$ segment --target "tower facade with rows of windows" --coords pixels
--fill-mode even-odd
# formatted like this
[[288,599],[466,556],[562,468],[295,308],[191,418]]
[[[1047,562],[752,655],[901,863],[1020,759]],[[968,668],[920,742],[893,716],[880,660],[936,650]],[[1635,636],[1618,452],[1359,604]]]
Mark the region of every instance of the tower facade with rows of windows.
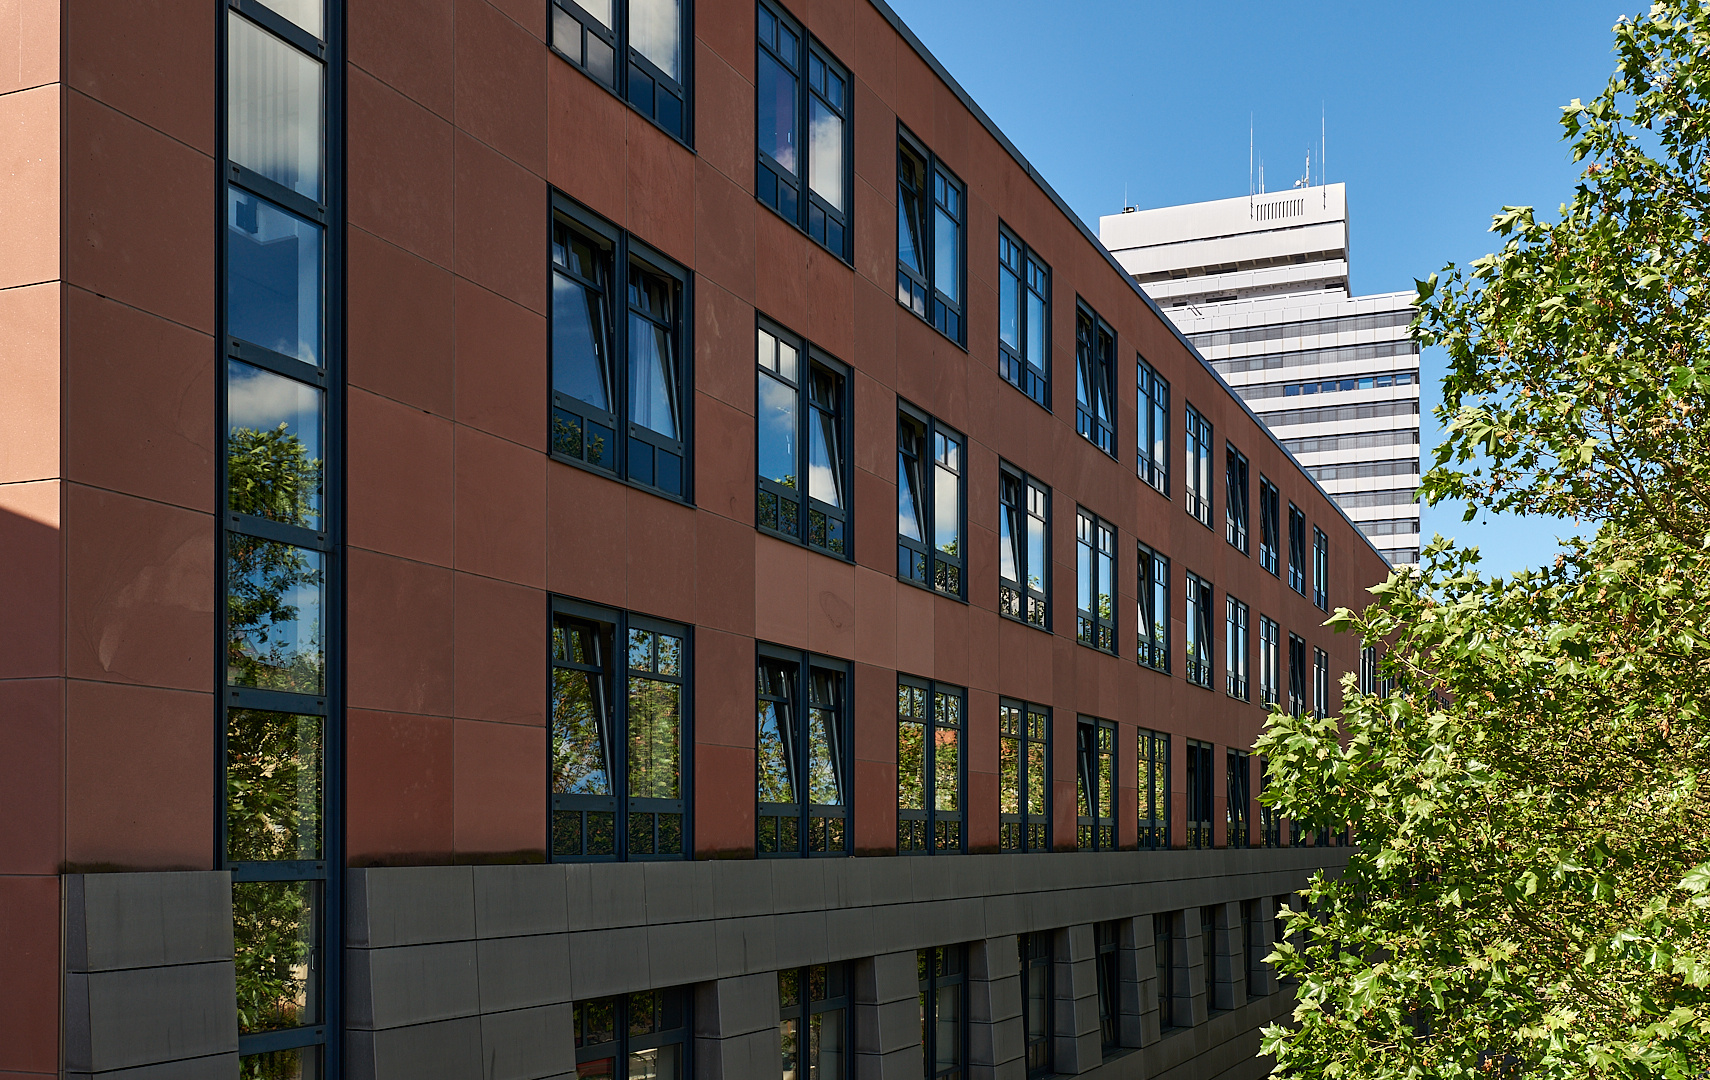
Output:
[[1268,706],[1334,711],[1339,673],[1371,666],[1323,621],[1385,575],[1385,560],[1193,349],[882,0],[227,0],[211,5],[115,5],[98,19],[61,0],[19,0],[0,44],[0,205],[26,207],[0,241],[0,837],[0,1075],[13,1076],[715,1080],[1263,1076],[1258,1030],[1293,1007],[1266,964],[1278,901],[1346,858],[1344,822],[1288,822],[1259,808],[1266,766],[1251,752]]

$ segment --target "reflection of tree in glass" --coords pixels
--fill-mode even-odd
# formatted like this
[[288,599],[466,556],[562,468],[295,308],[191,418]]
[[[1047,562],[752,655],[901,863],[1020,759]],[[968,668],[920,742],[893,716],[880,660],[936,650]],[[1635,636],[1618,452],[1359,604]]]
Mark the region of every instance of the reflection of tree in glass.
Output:
[[[227,599],[229,683],[311,694],[322,693],[324,666],[319,641],[319,625],[311,624],[308,640],[299,640],[295,633],[300,608],[290,601],[300,589],[318,590],[322,582],[318,554],[286,544],[231,532],[228,545]],[[310,457],[301,439],[283,424],[273,430],[235,429],[228,438],[228,483],[231,510],[290,524],[312,523],[316,516],[323,468],[320,459]]]
[[293,1028],[315,1021],[315,1015],[306,1015],[310,960],[314,931],[312,893],[318,883],[296,881],[290,882],[241,882],[233,885],[233,906],[238,1020],[241,1034]]
[[322,761],[321,718],[314,716],[285,714],[246,709],[230,709],[228,716],[226,760],[227,854],[231,861],[271,861],[320,858]]
[[587,672],[554,668],[552,792],[562,794],[610,795],[611,791],[603,718],[597,703],[604,695],[596,695],[593,683],[600,678]]
[[680,688],[677,684],[631,676],[629,683],[628,742],[629,746],[629,798],[680,799]]
[[925,765],[925,751],[924,728],[922,724],[905,718],[899,721],[898,738],[898,805],[900,809],[915,810],[925,810],[924,789]]

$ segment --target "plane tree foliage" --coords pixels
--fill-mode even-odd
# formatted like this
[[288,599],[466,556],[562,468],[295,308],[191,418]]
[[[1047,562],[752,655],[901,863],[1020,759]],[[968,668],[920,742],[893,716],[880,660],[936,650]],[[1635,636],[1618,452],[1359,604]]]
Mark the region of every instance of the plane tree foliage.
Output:
[[1314,879],[1273,960],[1299,987],[1293,1021],[1268,1028],[1263,1039],[1281,1074],[1311,1078],[1698,1077],[1710,1074],[1710,487],[1710,224],[1710,9],[1676,0],[1614,27],[1616,70],[1600,96],[1565,107],[1561,123],[1583,175],[1555,221],[1509,206],[1493,220],[1501,250],[1419,283],[1417,336],[1447,351],[1442,443],[1421,487],[1425,500],[1463,499],[1469,517],[1497,510],[1577,519],[1583,527],[1551,564],[1500,578],[1482,573],[1476,552],[1436,538],[1417,569],[1395,572],[1363,611],[1338,610],[1331,624],[1381,646],[1395,692],[1363,695],[1350,675],[1339,717],[1272,715],[1259,746],[1269,765],[1266,802],[1299,821],[1351,821],[1357,842],[1345,874]]

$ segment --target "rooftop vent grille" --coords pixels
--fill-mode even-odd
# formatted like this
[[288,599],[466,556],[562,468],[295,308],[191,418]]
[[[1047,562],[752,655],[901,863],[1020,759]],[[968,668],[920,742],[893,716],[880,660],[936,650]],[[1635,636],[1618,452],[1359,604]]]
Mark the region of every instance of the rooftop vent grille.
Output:
[[1305,198],[1297,197],[1272,202],[1251,204],[1252,221],[1271,221],[1304,215]]

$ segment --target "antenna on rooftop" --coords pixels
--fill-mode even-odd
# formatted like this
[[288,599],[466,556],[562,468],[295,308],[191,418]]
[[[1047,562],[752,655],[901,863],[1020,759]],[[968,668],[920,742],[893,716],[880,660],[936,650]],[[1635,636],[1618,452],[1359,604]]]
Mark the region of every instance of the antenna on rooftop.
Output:
[[[1327,188],[1327,149],[1325,111],[1323,102],[1321,100],[1321,121],[1320,170],[1320,183],[1321,189]],[[1323,207],[1327,208],[1327,190],[1323,190],[1321,194],[1321,202]]]

